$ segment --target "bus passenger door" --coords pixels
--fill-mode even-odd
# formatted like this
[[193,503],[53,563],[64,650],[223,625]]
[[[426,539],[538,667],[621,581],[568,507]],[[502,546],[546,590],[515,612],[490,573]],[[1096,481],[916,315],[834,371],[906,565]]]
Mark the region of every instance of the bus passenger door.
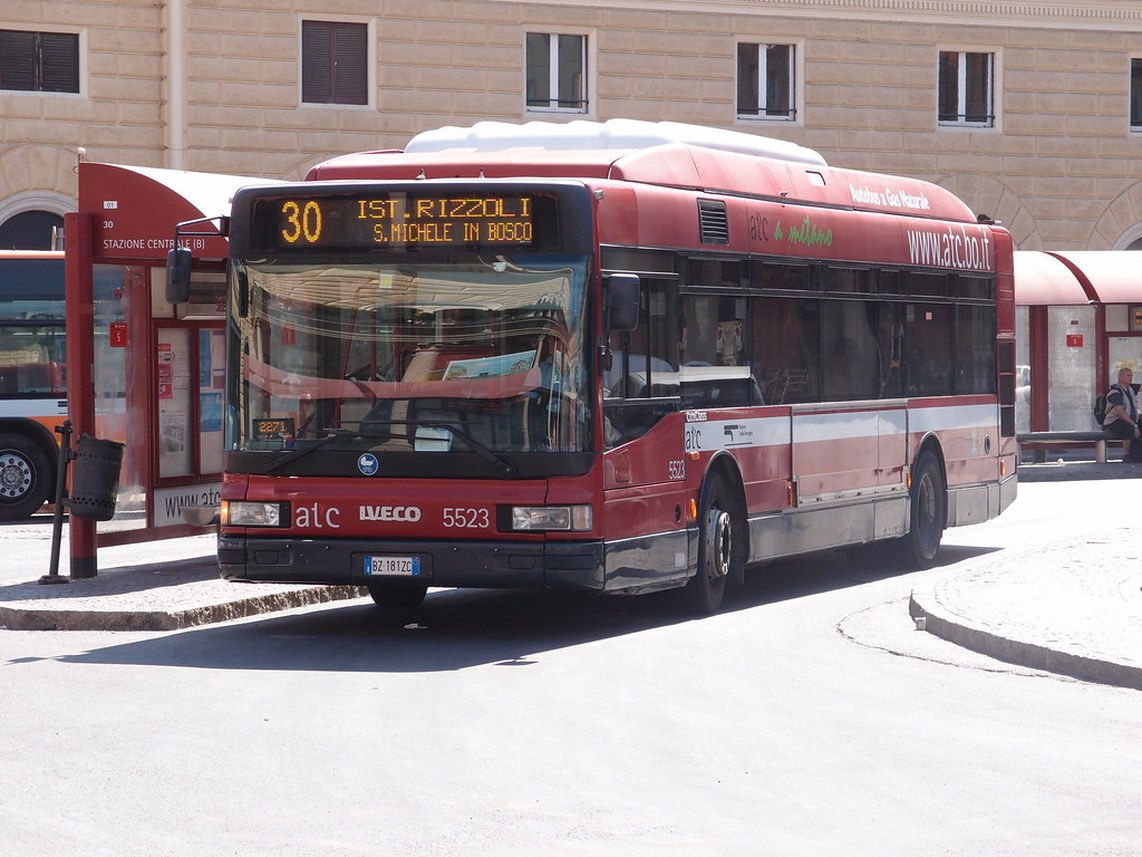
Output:
[[675,286],[672,281],[643,278],[641,289],[639,323],[633,331],[612,331],[609,337],[609,365],[604,364],[602,374],[604,406],[604,535],[609,544],[607,562],[608,588],[638,586],[656,579],[684,576],[687,568],[686,519],[678,513],[685,489],[684,425],[680,407],[679,345],[680,337]]

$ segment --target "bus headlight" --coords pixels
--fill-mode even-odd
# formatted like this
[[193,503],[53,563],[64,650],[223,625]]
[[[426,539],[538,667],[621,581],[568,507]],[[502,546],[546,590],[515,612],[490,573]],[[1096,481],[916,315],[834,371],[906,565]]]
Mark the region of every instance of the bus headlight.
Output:
[[516,531],[589,531],[592,527],[592,507],[588,505],[572,505],[570,506],[520,506],[512,507],[512,529]]
[[289,503],[248,501],[223,500],[221,506],[221,525],[227,526],[264,527],[281,527],[287,525],[289,518]]

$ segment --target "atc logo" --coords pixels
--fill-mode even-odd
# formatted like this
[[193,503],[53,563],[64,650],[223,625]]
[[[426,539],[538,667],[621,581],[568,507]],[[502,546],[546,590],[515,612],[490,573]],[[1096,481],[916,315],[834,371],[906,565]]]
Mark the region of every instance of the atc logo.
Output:
[[364,453],[358,459],[357,465],[360,472],[366,476],[373,476],[379,471],[379,461],[375,455],[371,453]]

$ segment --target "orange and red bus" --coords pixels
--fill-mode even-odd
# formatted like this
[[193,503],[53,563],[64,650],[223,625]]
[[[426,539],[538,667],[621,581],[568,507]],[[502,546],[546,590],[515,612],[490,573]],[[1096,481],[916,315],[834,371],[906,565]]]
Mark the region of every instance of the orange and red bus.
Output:
[[549,587],[631,595],[678,587],[697,612],[712,612],[749,565],[811,551],[885,541],[921,568],[934,562],[945,529],[998,516],[1017,495],[1012,240],[1007,232],[940,187],[917,180],[835,168],[810,149],[750,135],[674,124],[613,121],[564,125],[487,123],[423,133],[400,152],[359,153],[320,163],[303,182],[245,188],[234,197],[230,225],[225,473],[219,555],[223,576],[234,580],[366,585],[379,605],[416,605],[430,587]]
[[67,417],[64,253],[60,251],[0,251],[0,521],[24,519],[36,512],[54,494],[58,461],[58,439],[54,431]]

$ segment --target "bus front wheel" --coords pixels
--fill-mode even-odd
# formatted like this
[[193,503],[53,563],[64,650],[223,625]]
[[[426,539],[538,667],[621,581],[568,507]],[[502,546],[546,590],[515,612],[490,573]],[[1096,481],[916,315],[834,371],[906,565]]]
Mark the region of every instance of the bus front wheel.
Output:
[[52,468],[49,458],[42,448],[29,438],[17,433],[0,433],[0,520],[18,520],[28,518],[46,502],[52,489]]
[[740,516],[736,514],[731,492],[722,476],[715,472],[706,484],[699,514],[698,565],[697,572],[684,589],[688,605],[695,614],[708,615],[717,611],[721,605],[730,575],[739,576],[739,566],[744,560]]
[[377,606],[385,608],[410,608],[418,606],[423,602],[427,592],[427,584],[412,583],[396,580],[370,581],[367,586],[370,595]]

